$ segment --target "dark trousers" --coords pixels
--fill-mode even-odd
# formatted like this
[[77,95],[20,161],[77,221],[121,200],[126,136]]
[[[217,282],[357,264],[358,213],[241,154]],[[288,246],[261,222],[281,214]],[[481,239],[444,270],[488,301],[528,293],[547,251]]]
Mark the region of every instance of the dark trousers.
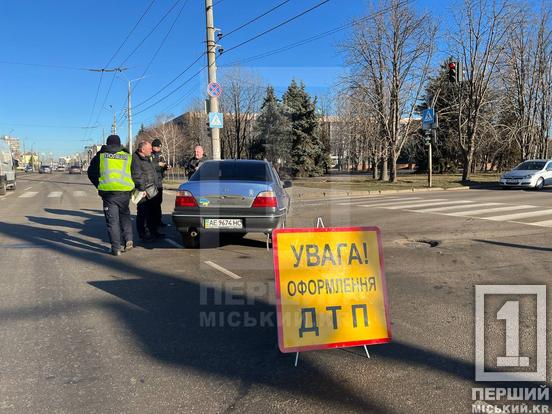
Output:
[[152,210],[153,208],[152,214],[155,226],[157,227],[161,225],[162,221],[162,209],[163,193],[163,189],[161,188],[162,189],[158,189],[158,194],[151,200],[152,204]]
[[132,226],[129,206],[130,200],[130,192],[121,192],[119,193],[115,193],[107,194],[102,197],[103,201],[103,208],[107,226],[108,233],[112,249],[117,250],[121,248],[126,242],[133,240]]
[[155,218],[154,211],[155,213],[154,203],[155,197],[152,199],[148,199],[144,198],[137,206],[137,214],[136,221],[137,231],[140,238],[144,238],[149,230],[150,235],[155,235],[157,232],[157,225],[155,222]]

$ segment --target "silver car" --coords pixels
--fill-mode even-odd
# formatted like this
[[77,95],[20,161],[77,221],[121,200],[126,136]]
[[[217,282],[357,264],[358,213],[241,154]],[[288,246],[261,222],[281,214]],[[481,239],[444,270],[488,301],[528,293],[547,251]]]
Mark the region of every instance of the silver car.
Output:
[[291,181],[281,181],[276,171],[267,161],[253,160],[222,160],[218,161],[205,161],[189,180],[179,187],[175,202],[175,207],[172,217],[174,225],[182,235],[186,247],[198,247],[198,234],[206,232],[229,233],[242,236],[249,232],[271,234],[274,229],[284,226],[290,203],[290,198],[285,189],[292,186]]
[[510,171],[504,174],[500,178],[499,183],[502,188],[510,188],[514,187],[521,188],[531,188],[537,190],[542,190],[547,185],[552,184],[552,160],[534,159],[536,160],[528,160],[523,162]]

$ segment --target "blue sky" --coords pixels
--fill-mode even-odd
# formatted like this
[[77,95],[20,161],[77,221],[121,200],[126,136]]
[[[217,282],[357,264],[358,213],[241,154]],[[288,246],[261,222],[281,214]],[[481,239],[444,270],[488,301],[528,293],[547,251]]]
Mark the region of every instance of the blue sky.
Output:
[[[152,108],[144,109],[188,79],[205,65],[205,56],[172,85],[147,103],[139,104],[157,92],[195,60],[205,49],[205,17],[203,0],[156,0],[136,29],[113,59],[109,61],[140,17],[150,4],[152,0],[0,0],[0,23],[2,30],[0,45],[0,135],[9,134],[22,138],[26,148],[61,155],[78,152],[85,145],[101,141],[102,131],[109,132],[114,110],[122,124],[117,131],[126,141],[127,129],[122,110],[126,105],[126,79],[136,79],[146,72],[147,77],[136,84],[132,100],[135,105],[133,129],[136,133],[141,123],[152,124],[157,114],[179,114],[185,111],[192,101],[204,96],[207,80],[205,70],[172,95]],[[346,69],[336,45],[348,37],[349,31],[345,30],[306,45],[244,64],[281,93],[293,78],[303,80],[312,94],[324,94]],[[227,64],[261,54],[340,26],[366,13],[368,3],[363,0],[331,0],[319,8],[272,32],[233,51],[223,54],[218,63],[222,71]],[[284,1],[282,0],[215,0],[215,25],[226,33]],[[221,43],[226,50],[317,4],[322,0],[290,0],[272,13],[227,37]],[[101,74],[77,68],[104,68],[109,63],[109,67],[125,66],[129,70],[116,77],[110,73]],[[433,7],[430,0],[412,2],[421,11]],[[168,15],[139,47],[141,42],[169,10]],[[148,64],[162,43],[163,45],[148,69]],[[163,44],[162,42],[176,18],[173,28]],[[92,110],[99,84],[99,91],[94,112]]]

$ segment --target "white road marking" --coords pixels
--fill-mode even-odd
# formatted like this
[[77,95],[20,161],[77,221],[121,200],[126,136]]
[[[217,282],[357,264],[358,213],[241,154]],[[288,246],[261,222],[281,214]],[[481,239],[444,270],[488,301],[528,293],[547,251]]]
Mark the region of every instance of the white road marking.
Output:
[[175,247],[180,248],[184,247],[183,246],[175,241],[171,239],[168,238],[164,240],[168,241],[167,242]]
[[62,196],[62,192],[60,191],[52,191],[54,192],[50,192],[47,197],[49,198],[53,198],[60,197]]
[[37,194],[39,193],[37,192],[27,192],[23,193],[23,194],[18,197],[20,198],[28,198],[33,197]]
[[[438,212],[456,209],[467,208],[477,208],[485,206],[491,206],[504,205],[504,203],[478,203],[480,204],[461,205],[451,206],[432,208],[427,209],[415,210],[417,212],[430,213],[434,212]],[[470,203],[472,203],[471,200]]]
[[[411,204],[407,206],[406,209],[425,207],[436,205],[443,205],[458,204],[462,202],[456,201],[443,201],[441,202],[437,202],[427,203],[425,202],[421,203]],[[385,207],[388,209],[398,209],[405,208],[404,206],[393,206],[389,207]],[[469,203],[469,201],[464,201],[464,203]]]
[[86,192],[84,191],[74,191],[73,194],[74,197],[84,197],[86,196]]
[[381,203],[363,204],[358,206],[363,207],[370,207],[383,208],[390,207],[403,208],[407,208],[411,205],[416,205],[422,202],[429,204],[427,205],[432,205],[438,202],[443,201],[447,201],[447,199],[426,199],[428,200],[407,201],[403,201],[389,202]]
[[[360,203],[381,203],[393,201],[419,200],[421,198],[417,197],[406,198],[402,197],[397,197],[393,198],[378,198],[370,199],[356,200],[352,200],[348,202],[343,202],[337,203],[335,204],[343,206],[350,205],[354,205]],[[321,205],[324,203],[318,203],[316,204],[308,204],[311,205]]]
[[552,227],[552,220],[544,220],[546,221],[532,222],[523,222],[519,224],[524,224],[528,225],[546,227]]
[[515,210],[519,210],[533,208],[537,208],[537,206],[531,205],[512,205],[514,206],[499,207],[495,208],[475,210],[463,212],[452,213],[448,213],[447,215],[454,216],[470,216],[480,214],[484,214],[503,211]]
[[28,191],[28,190],[32,189],[32,185],[31,187],[25,188],[24,191]]
[[546,210],[542,210],[529,212],[519,213],[489,217],[485,218],[488,220],[499,221],[503,221],[514,220],[532,217],[544,216],[548,215],[552,215],[552,210],[548,209]]
[[208,265],[234,279],[241,279],[241,277],[219,265],[211,261],[205,261],[204,263]]

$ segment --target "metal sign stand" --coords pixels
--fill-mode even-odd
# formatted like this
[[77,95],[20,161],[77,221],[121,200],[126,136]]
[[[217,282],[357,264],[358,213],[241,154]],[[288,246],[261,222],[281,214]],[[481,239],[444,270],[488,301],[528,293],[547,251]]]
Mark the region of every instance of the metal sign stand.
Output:
[[[316,228],[323,228],[325,227],[322,217],[317,217]],[[299,352],[296,352],[294,367],[297,367],[298,363],[299,356]],[[363,345],[367,358],[369,359],[371,358],[367,347],[366,345]],[[268,245],[267,243],[267,247],[268,249]]]

